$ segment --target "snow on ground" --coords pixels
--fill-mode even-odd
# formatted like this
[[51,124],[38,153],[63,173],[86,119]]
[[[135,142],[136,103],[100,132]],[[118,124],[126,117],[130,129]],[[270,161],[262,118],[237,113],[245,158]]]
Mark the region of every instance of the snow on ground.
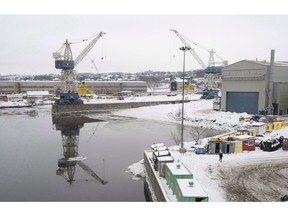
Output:
[[[181,154],[175,149],[179,148],[174,146],[169,148],[172,156],[176,162],[183,163],[192,173],[195,179],[199,181],[203,189],[209,197],[209,202],[225,202],[226,200],[225,194],[223,188],[220,187],[218,179],[214,170],[222,166],[231,166],[231,170],[234,165],[241,165],[257,163],[257,162],[273,160],[278,159],[288,159],[288,152],[281,149],[273,152],[265,152],[257,148],[256,151],[250,152],[246,152],[235,154],[225,154],[223,158],[223,162],[220,162],[218,155],[198,155],[188,148],[188,150],[185,154]],[[142,158],[139,162],[135,163],[128,167],[129,171],[135,176],[140,176],[145,177],[145,171]],[[171,195],[171,191],[167,187],[164,187],[167,193],[170,200],[175,201],[176,199],[175,195]],[[161,179],[164,186],[165,186],[165,180]]]
[[[204,100],[200,99],[201,95],[191,94],[184,97],[193,101],[184,104],[184,111],[185,125],[198,126],[207,128],[211,129],[224,130],[230,130],[236,127],[241,127],[241,123],[239,122],[239,118],[249,116],[247,113],[241,113],[221,112],[213,110],[213,100]],[[121,110],[114,112],[114,114],[138,118],[141,119],[147,119],[163,121],[176,122],[180,123],[181,117],[181,110],[182,104],[180,103],[178,104],[169,104],[137,108],[133,109],[129,109]],[[166,94],[161,96],[154,96],[159,100],[167,100]],[[175,98],[181,100],[180,94],[175,97],[168,97],[171,98]],[[153,99],[153,95],[152,97],[145,97],[145,100]]]
[[4,107],[2,108],[9,107],[19,107],[28,106],[28,105],[27,103],[23,101],[15,102],[10,101],[6,102],[0,101],[0,107]]
[[[220,183],[217,178],[213,173],[213,170],[220,166],[231,165],[231,170],[234,164],[241,164],[278,159],[288,158],[288,152],[281,149],[274,152],[265,152],[257,148],[255,152],[246,152],[235,154],[225,154],[222,163],[218,160],[218,155],[197,155],[190,149],[194,142],[185,142],[184,147],[189,150],[184,154],[180,154],[177,150],[180,146],[173,146],[169,147],[172,155],[177,162],[181,162],[192,172],[194,176],[201,184],[204,190],[208,194],[210,202],[221,202],[226,201],[224,190],[220,187]],[[244,127],[243,122],[238,121],[240,117],[248,117],[248,113],[233,113],[229,112],[213,111],[213,100],[203,100],[197,99],[198,94],[190,97],[194,97],[194,100],[184,105],[185,125],[199,126],[221,130],[233,130]],[[177,118],[177,114],[181,108],[181,104],[170,104],[166,105],[161,105],[121,110],[113,112],[114,114],[123,116],[139,118],[140,119],[150,119],[170,122],[181,123],[180,118]],[[127,168],[136,176],[146,175],[145,174],[142,158],[139,162],[136,162]],[[277,131],[274,131],[267,136],[281,135],[288,138],[288,127],[287,127]],[[171,197],[171,201],[175,200],[175,197]]]
[[[119,100],[117,97],[113,96],[99,96],[96,98],[84,99],[84,103],[86,104],[93,103],[121,103],[138,102],[157,101],[165,101],[182,100],[182,95],[180,94],[178,94],[174,96],[169,96],[163,93],[151,93],[150,95],[146,96],[140,96],[135,95],[129,96],[124,97],[123,100]],[[188,94],[186,95],[185,95],[184,99],[194,100],[198,100],[201,96],[202,95]]]

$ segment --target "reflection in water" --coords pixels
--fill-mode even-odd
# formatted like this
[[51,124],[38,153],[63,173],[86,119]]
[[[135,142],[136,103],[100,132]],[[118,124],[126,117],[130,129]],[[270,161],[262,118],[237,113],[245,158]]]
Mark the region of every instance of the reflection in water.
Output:
[[109,183],[102,179],[88,166],[82,161],[86,158],[78,154],[79,140],[80,129],[84,126],[84,123],[94,122],[98,122],[102,120],[97,120],[81,116],[83,117],[53,117],[52,119],[53,123],[56,127],[56,129],[61,131],[63,151],[63,155],[64,157],[58,160],[58,168],[56,171],[56,175],[63,176],[61,177],[65,178],[71,185],[74,180],[76,165],[80,166],[80,167],[95,179],[102,184]]
[[30,110],[25,112],[28,116],[33,117],[38,117],[39,115],[37,110]]

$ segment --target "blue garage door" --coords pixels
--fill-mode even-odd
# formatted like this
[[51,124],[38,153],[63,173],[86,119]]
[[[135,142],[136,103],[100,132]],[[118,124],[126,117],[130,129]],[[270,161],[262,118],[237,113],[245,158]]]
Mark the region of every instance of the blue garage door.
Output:
[[227,92],[226,103],[226,109],[227,111],[240,113],[245,112],[249,114],[257,114],[258,112],[258,107],[259,93],[257,92]]

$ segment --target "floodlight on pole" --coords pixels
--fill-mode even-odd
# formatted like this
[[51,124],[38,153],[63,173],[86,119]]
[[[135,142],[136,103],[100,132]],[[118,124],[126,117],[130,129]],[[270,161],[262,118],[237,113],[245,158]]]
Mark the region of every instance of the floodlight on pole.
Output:
[[178,48],[182,51],[183,51],[183,73],[182,77],[183,81],[182,86],[182,112],[181,116],[182,114],[181,123],[181,148],[179,149],[180,153],[185,153],[186,151],[186,149],[184,147],[184,90],[185,84],[184,80],[185,72],[185,55],[186,51],[192,49],[189,47],[186,46]]

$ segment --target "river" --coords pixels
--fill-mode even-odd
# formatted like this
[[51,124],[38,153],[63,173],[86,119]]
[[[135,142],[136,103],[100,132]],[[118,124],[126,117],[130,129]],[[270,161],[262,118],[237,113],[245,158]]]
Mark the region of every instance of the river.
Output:
[[[61,119],[53,119],[51,113],[51,106],[36,108],[8,109],[0,110],[0,144],[1,148],[0,155],[0,201],[18,201],[22,202],[29,201],[84,201],[113,202],[145,202],[144,185],[142,180],[134,181],[131,173],[127,172],[128,166],[143,159],[143,151],[150,148],[152,143],[164,142],[168,146],[175,145],[171,133],[176,130],[176,125],[172,123],[129,118],[120,116],[115,116],[110,113],[102,113],[90,114],[85,116]],[[81,162],[68,162],[67,159],[73,155],[84,157]],[[209,131],[210,135],[220,134],[220,131]],[[185,138],[192,140],[186,133]]]

